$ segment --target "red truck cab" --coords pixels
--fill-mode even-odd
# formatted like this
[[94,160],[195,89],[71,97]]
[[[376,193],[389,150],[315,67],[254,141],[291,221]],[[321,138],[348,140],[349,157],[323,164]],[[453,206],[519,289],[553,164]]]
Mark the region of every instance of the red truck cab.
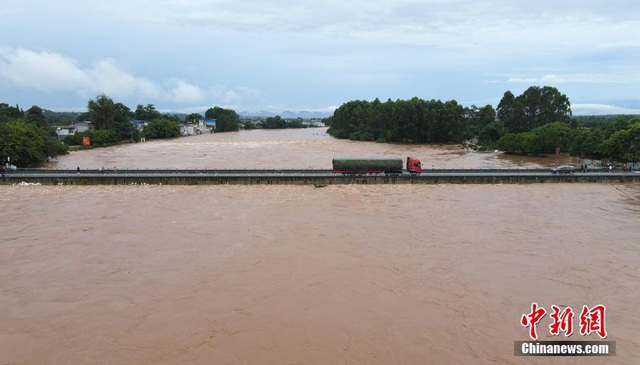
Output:
[[421,168],[421,164],[420,160],[411,157],[407,157],[406,171],[412,174],[421,174],[422,169]]

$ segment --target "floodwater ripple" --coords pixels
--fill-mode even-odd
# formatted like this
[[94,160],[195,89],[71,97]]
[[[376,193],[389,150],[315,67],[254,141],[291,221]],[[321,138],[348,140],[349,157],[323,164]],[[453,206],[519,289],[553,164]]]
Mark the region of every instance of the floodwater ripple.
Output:
[[[541,184],[537,185],[366,185],[314,187],[290,186],[1,186],[0,196],[0,363],[41,364],[158,364],[209,363],[354,364],[494,363],[511,364],[600,364],[601,358],[538,358],[513,356],[513,341],[528,339],[527,330],[519,323],[534,301],[549,310],[552,304],[572,306],[576,312],[584,305],[606,304],[608,339],[617,342],[617,356],[605,359],[612,364],[634,364],[640,356],[640,322],[636,313],[640,297],[638,185],[574,184]],[[206,136],[78,152],[60,159],[57,167],[108,165],[143,167],[163,163],[169,167],[210,165],[262,167],[258,161],[273,161],[287,167],[325,168],[331,156],[416,155],[428,164],[457,167],[518,165],[494,154],[476,154],[425,147],[363,144],[334,140],[315,131],[259,131],[225,136]],[[549,334],[547,316],[537,328],[543,340],[560,339]],[[218,148],[212,140],[234,142]],[[530,166],[545,165],[543,160],[530,160]],[[213,160],[198,156],[207,150]]]

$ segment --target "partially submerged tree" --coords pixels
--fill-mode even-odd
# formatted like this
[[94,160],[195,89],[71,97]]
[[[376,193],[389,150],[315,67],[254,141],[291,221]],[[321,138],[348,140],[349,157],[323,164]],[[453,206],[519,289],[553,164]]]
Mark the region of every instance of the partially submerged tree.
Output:
[[560,92],[557,88],[547,86],[543,87],[531,86],[521,95],[516,97],[509,91],[505,92],[497,108],[497,114],[498,118],[505,126],[509,132],[514,133],[525,132],[549,123],[556,122],[570,123],[572,114],[568,97]]

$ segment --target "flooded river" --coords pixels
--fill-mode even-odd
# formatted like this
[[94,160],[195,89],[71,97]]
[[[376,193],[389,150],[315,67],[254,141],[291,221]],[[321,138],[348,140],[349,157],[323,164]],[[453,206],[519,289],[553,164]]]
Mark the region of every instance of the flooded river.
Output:
[[422,160],[424,168],[496,168],[552,166],[569,161],[569,157],[555,158],[534,158],[507,156],[501,154],[469,152],[456,145],[438,147],[360,142],[334,139],[326,134],[326,128],[291,130],[258,130],[202,135],[176,139],[133,144],[73,152],[46,166],[53,168],[80,169],[114,168],[168,168],[173,169],[192,168],[237,168],[260,169],[286,168],[331,169],[333,158],[385,157],[403,157],[412,156]]
[[[594,364],[637,364],[640,357],[640,323],[637,306],[640,301],[640,185],[542,184],[538,185],[360,185],[317,188],[297,186],[0,186],[0,364]],[[255,131],[193,137],[76,152],[60,158],[52,167],[185,168],[330,168],[332,157],[413,156],[421,159],[425,167],[534,167],[555,165],[555,159],[513,159],[495,154],[468,153],[454,147],[425,147],[339,141],[326,136],[323,129],[283,131]],[[600,340],[596,334],[579,335],[581,306],[606,305],[607,340],[618,342],[616,357],[514,357],[514,341],[528,340],[528,329],[519,324],[522,315],[529,312],[533,301],[550,311],[551,305],[570,306],[576,313],[573,340]],[[549,335],[549,314],[538,325],[540,340],[564,339]]]

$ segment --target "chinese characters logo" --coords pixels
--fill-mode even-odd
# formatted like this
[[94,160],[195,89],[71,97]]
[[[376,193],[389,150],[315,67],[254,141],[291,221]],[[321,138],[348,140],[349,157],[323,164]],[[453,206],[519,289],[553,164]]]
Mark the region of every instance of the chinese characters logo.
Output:
[[[579,316],[580,335],[586,336],[595,333],[603,339],[607,337],[605,318],[606,308],[602,303],[590,308],[584,304]],[[573,333],[573,327],[575,315],[571,307],[565,307],[562,309],[556,305],[552,305],[550,315],[552,322],[549,326],[550,335],[558,336],[562,332],[565,337],[570,337]],[[529,336],[534,340],[538,340],[537,326],[547,313],[546,309],[533,302],[531,306],[531,311],[522,315],[520,323],[524,327],[529,329]]]

